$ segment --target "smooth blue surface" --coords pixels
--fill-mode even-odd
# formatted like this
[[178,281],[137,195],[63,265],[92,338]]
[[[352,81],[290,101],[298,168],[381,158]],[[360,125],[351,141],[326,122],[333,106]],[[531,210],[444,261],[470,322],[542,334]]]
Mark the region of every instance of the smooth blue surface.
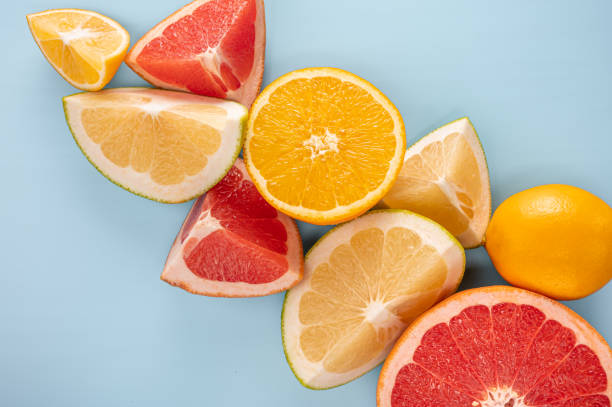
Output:
[[[130,31],[134,43],[146,30],[183,4],[181,0],[150,1],[33,0],[3,3],[0,36],[3,55],[0,70],[2,80],[0,166],[1,195],[0,204],[0,406],[148,406],[353,406],[374,406],[378,369],[345,386],[324,392],[304,389],[290,372],[283,354],[279,328],[282,294],[260,299],[216,299],[191,295],[158,280],[166,254],[190,204],[164,205],[132,195],[107,181],[82,157],[65,124],[60,98],[77,91],[62,80],[43,58],[27,30],[25,14],[50,8],[69,7],[92,9],[115,18]],[[368,79],[389,96],[403,114],[409,143],[453,119],[469,114],[481,136],[491,171],[494,206],[521,189],[545,183],[569,183],[585,188],[612,204],[612,174],[610,116],[612,112],[611,1],[462,1],[266,0],[267,39],[265,84],[289,70],[311,66],[337,66]],[[568,303],[612,341],[612,288],[611,284],[585,300]],[[464,288],[502,282],[483,249],[469,251]],[[144,83],[124,65],[110,86],[140,85]],[[306,248],[326,229],[301,224]]]

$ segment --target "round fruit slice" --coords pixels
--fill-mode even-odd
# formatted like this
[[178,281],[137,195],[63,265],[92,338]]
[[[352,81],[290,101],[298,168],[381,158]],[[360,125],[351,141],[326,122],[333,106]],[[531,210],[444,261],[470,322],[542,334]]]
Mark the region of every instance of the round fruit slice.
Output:
[[321,238],[306,256],[304,281],[288,292],[285,299],[282,318],[282,336],[288,362],[299,381],[307,387],[319,389],[328,388],[346,383],[370,370],[385,358],[397,338],[408,324],[424,311],[456,290],[463,276],[465,261],[463,248],[444,228],[422,216],[401,210],[374,211],[334,229]]
[[114,76],[125,56],[130,41],[128,32],[114,20],[92,11],[72,9],[56,9],[27,15],[27,20],[33,36],[44,56],[58,73],[72,85],[81,90],[94,91],[102,89]]
[[395,184],[379,203],[379,207],[407,209],[431,218],[446,228],[467,248],[472,248],[482,244],[491,213],[491,198],[488,168],[483,150],[475,130],[468,118],[463,118],[446,125],[425,136],[407,150],[402,168]]
[[561,304],[548,298],[525,290],[503,286],[472,289],[456,294],[424,314],[407,329],[398,341],[384,365],[379,378],[377,402],[379,407],[435,406],[456,407],[524,407],[528,406],[549,407],[609,407],[612,396],[612,351],[601,336],[582,318]]
[[292,72],[277,79],[264,90],[253,104],[250,115],[244,155],[247,168],[257,188],[267,201],[281,211],[297,219],[316,224],[333,224],[352,219],[372,207],[389,189],[396,178],[401,166],[405,148],[404,125],[400,114],[393,104],[370,83],[348,72],[333,68],[310,68]]
[[136,43],[128,55],[126,62],[136,73],[155,86],[176,90],[189,91],[197,94],[235,100],[249,107],[259,92],[263,76],[265,44],[265,25],[263,0],[197,0],[180,9],[155,26]]
[[211,296],[238,297],[262,296],[285,290],[293,286],[302,278],[303,258],[301,239],[295,222],[269,205],[259,194],[248,176],[242,160],[238,159],[226,176],[204,196],[196,201],[188,215],[172,247],[161,277],[164,281],[193,293]]
[[134,193],[150,199],[170,203],[184,202],[200,195],[218,182],[227,172],[238,155],[242,145],[244,124],[247,116],[247,109],[238,103],[177,92],[140,88],[121,88],[92,93],[85,93],[64,97],[64,108],[68,124],[78,145],[89,160],[99,171],[114,183]]

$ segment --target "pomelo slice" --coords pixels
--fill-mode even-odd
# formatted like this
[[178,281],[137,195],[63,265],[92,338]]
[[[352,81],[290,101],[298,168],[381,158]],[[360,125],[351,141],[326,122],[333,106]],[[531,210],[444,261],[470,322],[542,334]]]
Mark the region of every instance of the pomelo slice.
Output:
[[187,91],[197,94],[234,100],[249,107],[259,92],[263,76],[265,44],[265,24],[263,0],[197,0],[180,9],[159,23],[137,42],[127,56],[126,63],[144,79],[156,86],[169,89]]
[[454,407],[600,407],[609,406],[612,398],[612,351],[605,341],[586,321],[562,304],[543,296],[525,290],[504,286],[472,289],[456,294],[425,313],[404,332],[386,361],[379,377],[377,402],[379,407],[435,406]]
[[244,150],[245,164],[256,186],[265,199],[282,212],[306,222],[327,225],[351,220],[374,206],[392,186],[400,170],[405,151],[405,138],[404,123],[398,110],[386,96],[367,81],[349,72],[335,68],[320,67],[303,69],[291,72],[277,79],[263,90],[251,108]]
[[140,88],[118,88],[92,93],[85,93],[64,97],[64,108],[68,124],[78,145],[89,160],[103,175],[116,184],[134,193],[150,199],[170,203],[184,202],[200,195],[218,182],[230,169],[242,146],[244,124],[248,113],[245,107],[235,102],[163,90]]
[[489,176],[485,155],[476,131],[468,118],[462,118],[439,128],[418,141],[406,151],[402,168],[395,183],[391,189],[382,199],[378,206],[388,208],[407,209],[431,218],[446,228],[467,248],[472,248],[482,244],[491,213],[491,198]]
[[118,23],[108,17],[92,11],[75,9],[55,9],[27,15],[27,20],[32,34],[44,56],[58,73],[72,85],[81,90],[92,91],[100,90],[112,79],[122,62],[129,46],[130,38],[128,32]]
[[292,219],[274,209],[260,196],[249,177],[241,159],[237,159],[229,173],[214,187],[194,203],[172,247],[161,277],[164,281],[193,293],[210,296],[241,297],[263,296],[285,290],[293,286],[303,277],[303,256],[301,240],[296,224]]
[[465,261],[463,248],[445,229],[427,218],[403,210],[383,210],[371,212],[337,227],[322,237],[306,255],[304,280],[288,292],[285,299],[282,318],[282,337],[288,362],[299,381],[309,388],[322,389],[341,385],[363,374],[381,362],[389,352],[394,342],[408,324],[421,313],[456,290],[463,276]]

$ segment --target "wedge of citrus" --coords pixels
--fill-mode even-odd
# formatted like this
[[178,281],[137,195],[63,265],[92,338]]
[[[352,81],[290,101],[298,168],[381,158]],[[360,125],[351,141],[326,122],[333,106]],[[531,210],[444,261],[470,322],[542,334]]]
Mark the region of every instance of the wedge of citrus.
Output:
[[180,9],[159,23],[138,41],[127,56],[126,63],[138,74],[153,85],[169,89],[187,91],[202,95],[232,99],[249,106],[258,94],[262,80],[264,65],[265,41],[265,15],[263,0],[196,0]]
[[334,224],[354,218],[373,206],[389,190],[401,167],[405,146],[405,135],[403,121],[397,109],[381,92],[368,82],[351,73],[336,68],[310,68],[292,72],[281,77],[264,89],[251,108],[244,154],[247,169],[259,191],[269,203],[281,211],[297,219],[316,224]]
[[300,382],[307,387],[319,389],[341,385],[363,374],[381,362],[389,352],[394,342],[408,324],[421,313],[456,290],[463,276],[465,261],[463,248],[444,228],[422,216],[403,210],[383,210],[371,212],[334,229],[320,239],[305,257],[304,280],[286,294],[282,316],[282,336],[287,360]]
[[303,253],[300,235],[295,222],[269,205],[261,196],[251,182],[241,159],[237,159],[233,167],[219,183],[194,203],[172,247],[161,277],[164,281],[193,293],[211,296],[240,297],[262,296],[285,290],[293,286],[303,277]]
[[402,168],[395,184],[379,203],[379,207],[407,209],[431,218],[445,227],[467,248],[472,248],[482,244],[491,213],[491,198],[488,168],[483,150],[475,130],[468,118],[463,118],[446,125],[425,136],[407,150]]
[[582,318],[561,304],[544,296],[520,289],[504,286],[473,289],[456,294],[425,313],[404,332],[386,361],[380,374],[377,399],[378,407],[406,407],[410,406],[433,407],[606,407],[612,404],[612,351],[603,338]]
[[85,93],[64,97],[64,108],[68,124],[77,143],[90,162],[104,175],[114,183],[134,193],[150,199],[170,203],[183,202],[200,195],[214,185],[229,171],[241,148],[247,113],[246,108],[238,103],[177,92],[142,88],[120,88],[91,93]]
[[130,40],[128,32],[114,20],[92,11],[73,9],[56,9],[27,15],[27,20],[33,36],[44,56],[58,73],[73,86],[81,90],[92,91],[100,90],[112,79],[123,60],[128,49]]

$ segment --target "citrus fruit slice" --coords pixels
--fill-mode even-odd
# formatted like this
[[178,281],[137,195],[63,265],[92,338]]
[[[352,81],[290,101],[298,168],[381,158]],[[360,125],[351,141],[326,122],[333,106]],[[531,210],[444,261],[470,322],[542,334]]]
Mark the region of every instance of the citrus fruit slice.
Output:
[[287,293],[283,307],[282,324],[282,337],[288,362],[299,381],[307,387],[319,389],[341,385],[363,374],[381,362],[389,352],[394,342],[408,324],[421,313],[456,290],[463,276],[465,261],[463,248],[444,228],[422,216],[401,210],[382,210],[371,212],[335,228],[321,238],[306,256],[303,281]]
[[380,202],[379,207],[407,209],[431,218],[446,228],[468,249],[481,245],[491,213],[491,198],[488,168],[483,150],[475,130],[468,118],[463,118],[446,125],[425,136],[407,150],[402,168],[396,182]]
[[351,73],[336,68],[307,68],[284,75],[265,88],[253,104],[249,119],[244,155],[247,168],[257,188],[267,201],[281,211],[297,219],[316,224],[333,224],[352,219],[373,206],[390,188],[400,169],[405,148],[404,124],[398,110],[381,92],[368,82]]
[[496,210],[487,229],[485,246],[495,267],[503,278],[513,285],[540,293],[556,299],[571,300],[587,296],[603,287],[612,277],[612,208],[601,199],[587,191],[573,186],[554,184],[540,186],[520,192],[506,199]]
[[262,296],[285,290],[293,286],[302,278],[303,258],[301,239],[295,222],[269,205],[256,190],[247,173],[241,158],[237,160],[233,167],[219,183],[194,203],[171,249],[161,279],[192,293],[211,296],[240,297]]
[[90,162],[104,175],[114,183],[134,193],[150,199],[170,203],[183,202],[200,195],[218,182],[229,170],[240,151],[247,114],[246,108],[238,103],[179,92],[140,88],[119,88],[92,93],[85,93],[64,97],[64,108],[68,124],[77,143]]
[[73,86],[81,90],[92,91],[100,90],[112,79],[123,60],[129,46],[129,33],[115,21],[107,17],[92,11],[72,9],[56,9],[27,15],[27,20],[32,34],[44,56],[58,73]]
[[379,378],[377,401],[378,407],[437,406],[460,407],[600,407],[609,406],[612,395],[612,381],[608,378],[612,371],[612,352],[602,337],[582,318],[558,302],[532,292],[505,286],[470,289],[456,294],[425,313],[406,330],[396,344],[384,365]]
[[187,91],[202,95],[236,100],[249,107],[258,93],[261,85],[264,66],[265,38],[264,0],[197,0],[180,9],[159,23],[137,42],[127,56],[126,63],[138,74],[153,85],[169,89]]

